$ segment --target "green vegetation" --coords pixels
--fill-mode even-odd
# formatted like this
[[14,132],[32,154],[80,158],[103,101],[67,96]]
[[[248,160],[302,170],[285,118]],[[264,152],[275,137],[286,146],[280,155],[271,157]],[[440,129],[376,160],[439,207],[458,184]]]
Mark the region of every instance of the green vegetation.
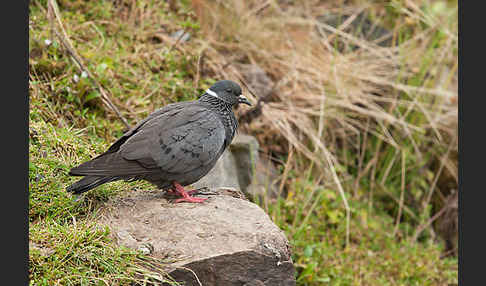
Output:
[[[457,285],[458,257],[446,255],[439,225],[449,208],[447,204],[457,186],[457,1],[392,1],[388,3],[364,4],[359,1],[304,1],[286,1],[262,6],[259,2],[219,1],[57,1],[58,13],[49,13],[47,1],[31,1],[29,20],[29,89],[30,95],[29,160],[29,275],[32,285],[109,285],[152,284],[163,280],[163,273],[154,272],[154,267],[165,263],[117,245],[110,231],[97,225],[94,220],[108,198],[153,187],[143,182],[112,182],[76,198],[65,192],[65,187],[76,179],[66,175],[70,168],[102,152],[127,128],[108,104],[103,91],[131,126],[154,110],[171,102],[194,99],[216,80],[244,78],[237,64],[258,64],[276,82],[275,91],[263,106],[260,117],[241,124],[241,131],[257,136],[263,151],[280,161],[282,187],[289,193],[286,199],[259,203],[286,233],[292,247],[298,285]],[[368,12],[368,18],[390,30],[395,47],[378,47],[344,29],[340,32],[310,19],[328,11],[353,15],[362,9]],[[183,43],[169,35],[182,29],[191,33],[191,40]],[[74,50],[94,77],[85,75],[71,55]],[[73,51],[69,52],[54,31],[71,43]]]
[[78,130],[56,127],[49,123],[31,120],[30,124],[29,205],[29,265],[31,284],[36,285],[129,285],[133,282],[140,283],[166,280],[162,273],[153,272],[150,267],[162,266],[164,262],[141,255],[135,251],[114,245],[114,240],[107,228],[97,225],[95,221],[100,205],[110,197],[145,185],[130,183],[115,183],[111,186],[103,186],[78,199],[67,194],[65,187],[73,180],[66,175],[73,162],[84,161],[108,147],[107,143],[93,136],[85,136]]

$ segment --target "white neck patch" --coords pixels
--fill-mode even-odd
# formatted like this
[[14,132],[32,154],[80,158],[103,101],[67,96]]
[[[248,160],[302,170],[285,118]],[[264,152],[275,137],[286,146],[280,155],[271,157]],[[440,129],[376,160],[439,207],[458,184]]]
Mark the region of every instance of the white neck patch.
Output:
[[208,88],[205,92],[210,95],[219,99],[221,99],[217,94],[217,93],[213,91]]

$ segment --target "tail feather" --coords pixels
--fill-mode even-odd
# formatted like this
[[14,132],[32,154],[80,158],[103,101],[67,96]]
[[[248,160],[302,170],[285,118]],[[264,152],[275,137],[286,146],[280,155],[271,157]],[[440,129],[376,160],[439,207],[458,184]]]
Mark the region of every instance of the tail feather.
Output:
[[80,194],[90,190],[100,185],[120,179],[119,177],[113,176],[87,176],[69,186],[66,190],[75,194]]
[[129,176],[149,173],[154,171],[151,169],[144,168],[141,164],[136,161],[124,159],[119,153],[106,153],[86,162],[85,162],[78,166],[73,168],[69,171],[69,175],[78,176],[95,176],[99,177],[101,176],[105,177],[120,176]]

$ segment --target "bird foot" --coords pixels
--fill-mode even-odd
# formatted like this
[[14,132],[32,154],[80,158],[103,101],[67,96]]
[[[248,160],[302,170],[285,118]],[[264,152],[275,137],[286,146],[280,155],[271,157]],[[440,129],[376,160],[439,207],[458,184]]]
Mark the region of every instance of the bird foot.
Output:
[[201,203],[208,199],[206,198],[198,198],[187,196],[189,197],[186,197],[175,200],[175,203],[185,202],[196,203]]
[[184,197],[176,200],[175,203],[185,202],[196,203],[201,203],[208,199],[206,198],[197,198],[190,196],[199,192],[199,189],[198,189],[187,191],[179,184],[175,182],[173,184],[177,193]]

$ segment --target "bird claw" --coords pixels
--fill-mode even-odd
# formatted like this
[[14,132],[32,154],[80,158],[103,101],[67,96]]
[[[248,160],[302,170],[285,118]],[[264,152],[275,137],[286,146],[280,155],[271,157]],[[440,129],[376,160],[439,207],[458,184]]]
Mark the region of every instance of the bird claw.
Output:
[[175,203],[185,202],[196,203],[201,203],[208,199],[206,198],[198,198],[187,196],[189,197],[186,197],[175,200]]
[[208,199],[206,198],[197,198],[190,196],[197,193],[202,189],[198,189],[187,191],[179,184],[175,182],[174,181],[175,192],[179,193],[183,198],[178,199],[174,202],[177,203],[184,202],[197,203],[201,203]]
[[200,188],[188,191],[186,191],[187,194],[192,195],[198,194],[205,195],[213,195],[218,194],[212,191],[207,187],[202,187]]

